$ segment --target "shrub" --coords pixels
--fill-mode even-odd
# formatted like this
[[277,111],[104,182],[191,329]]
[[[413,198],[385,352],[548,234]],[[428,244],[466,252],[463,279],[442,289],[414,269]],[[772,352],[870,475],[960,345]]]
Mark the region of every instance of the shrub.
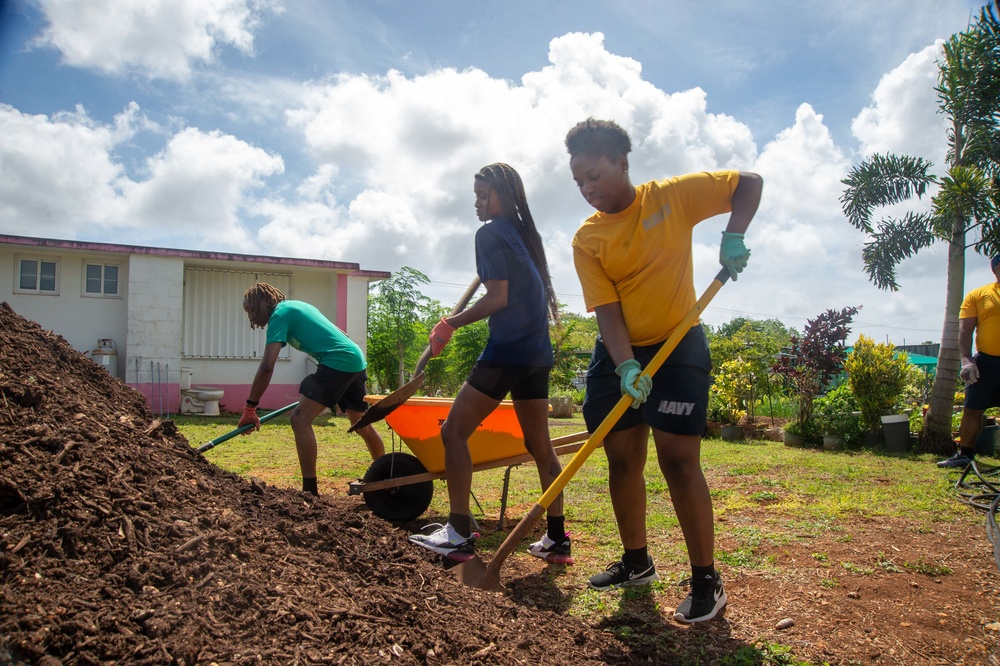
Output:
[[861,335],[853,350],[848,356],[844,364],[848,377],[848,385],[856,400],[862,415],[863,424],[868,430],[877,431],[881,428],[880,416],[894,412],[897,407],[897,402],[902,394],[906,383],[908,363],[905,354],[895,355],[892,344],[884,343],[876,344],[871,338]]
[[826,434],[842,437],[848,446],[860,443],[864,429],[857,401],[847,384],[842,384],[823,396],[817,397],[814,407],[814,415],[820,429]]
[[749,410],[753,396],[753,377],[750,363],[741,359],[734,359],[723,362],[715,378],[714,389],[718,396],[720,407],[720,421],[725,424],[735,425],[740,422]]

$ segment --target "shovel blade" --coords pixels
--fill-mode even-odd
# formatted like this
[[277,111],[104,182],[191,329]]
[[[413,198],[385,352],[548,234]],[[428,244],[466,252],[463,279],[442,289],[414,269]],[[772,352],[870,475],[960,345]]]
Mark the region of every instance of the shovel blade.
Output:
[[409,382],[370,407],[365,413],[347,432],[354,432],[363,427],[382,420],[410,398],[422,384],[424,379],[424,373],[420,372]]
[[453,568],[454,574],[457,580],[467,586],[494,592],[504,592],[505,588],[500,581],[498,575],[488,573],[488,567],[477,555]]

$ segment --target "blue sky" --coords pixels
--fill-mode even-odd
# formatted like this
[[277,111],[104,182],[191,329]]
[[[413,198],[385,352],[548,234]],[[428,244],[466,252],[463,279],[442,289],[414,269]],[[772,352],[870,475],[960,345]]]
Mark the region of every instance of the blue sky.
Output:
[[[873,152],[909,153],[943,163],[945,127],[933,94],[940,41],[965,28],[982,5],[964,0],[710,2],[550,2],[246,0],[0,0],[0,233],[351,261],[371,270],[420,269],[432,279],[426,293],[450,306],[474,275],[472,174],[485,164],[504,160],[519,169],[546,249],[557,293],[572,310],[584,309],[569,250],[573,232],[590,210],[573,185],[562,140],[568,127],[590,115],[617,120],[633,134],[632,175],[636,182],[699,170],[733,168],[760,172],[766,181],[762,206],[746,237],[752,255],[744,275],[719,293],[704,320],[716,326],[738,315],[780,319],[797,328],[826,309],[862,305],[852,331],[899,344],[939,340],[943,316],[945,253],[939,246],[900,266],[900,292],[883,293],[865,280],[859,255],[864,238],[844,221],[838,199],[849,167]],[[721,218],[701,223],[695,237],[696,289],[703,289],[716,272]],[[992,281],[986,260],[970,255],[966,287]]]

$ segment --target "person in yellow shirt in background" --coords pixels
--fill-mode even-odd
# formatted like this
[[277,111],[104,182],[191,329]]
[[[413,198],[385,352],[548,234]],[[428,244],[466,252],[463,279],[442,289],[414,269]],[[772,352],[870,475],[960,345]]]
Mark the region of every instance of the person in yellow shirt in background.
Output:
[[[959,348],[961,355],[961,366],[960,377],[966,384],[965,397],[959,433],[959,451],[951,457],[936,464],[943,468],[966,468],[974,459],[976,442],[983,428],[983,416],[986,409],[1000,406],[1000,254],[991,258],[991,269],[998,280],[972,290],[964,298],[959,315]],[[973,336],[975,340],[976,353],[973,357]]]
[[622,559],[588,580],[590,588],[605,590],[659,580],[647,548],[645,466],[650,428],[657,454],[684,537],[692,567],[691,592],[675,611],[674,618],[684,624],[710,620],[723,612],[728,600],[714,563],[714,523],[711,497],[700,463],[700,442],[705,429],[711,362],[705,334],[700,324],[692,327],[653,378],[639,376],[642,369],[697,301],[693,280],[692,233],[695,224],[716,215],[731,213],[721,241],[720,260],[735,281],[750,257],[743,240],[760,200],[763,180],[755,173],[732,171],[697,173],[633,186],[629,177],[630,136],[615,122],[590,119],[573,126],[565,138],[573,177],[584,198],[597,210],[577,231],[573,241],[574,258],[588,310],[595,311],[600,330],[588,371],[584,415],[588,430],[593,432],[624,394],[633,398],[632,410],[628,410],[605,439],[604,446],[609,462],[609,490],[624,550]]

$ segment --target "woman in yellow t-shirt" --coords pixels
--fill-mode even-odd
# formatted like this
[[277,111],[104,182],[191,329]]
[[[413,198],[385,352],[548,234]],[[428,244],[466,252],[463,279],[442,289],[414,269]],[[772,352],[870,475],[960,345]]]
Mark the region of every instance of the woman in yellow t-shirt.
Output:
[[659,579],[647,549],[644,471],[651,428],[657,454],[685,539],[692,568],[691,592],[674,613],[675,620],[690,623],[712,619],[722,612],[728,600],[715,567],[713,510],[708,486],[700,466],[700,442],[705,427],[711,364],[706,340],[700,324],[692,327],[653,378],[639,376],[641,371],[696,301],[692,262],[692,228],[702,220],[728,212],[731,216],[722,237],[720,260],[735,281],[750,255],[742,240],[759,204],[763,182],[757,174],[733,171],[699,173],[633,186],[628,174],[631,143],[628,134],[613,121],[587,119],[570,130],[565,141],[573,177],[585,199],[597,210],[578,230],[573,240],[574,258],[588,310],[595,311],[600,331],[588,372],[584,416],[592,433],[625,393],[633,398],[633,408],[614,426],[603,444],[609,460],[609,490],[624,549],[623,559],[588,580],[591,588],[602,590],[647,583]]

